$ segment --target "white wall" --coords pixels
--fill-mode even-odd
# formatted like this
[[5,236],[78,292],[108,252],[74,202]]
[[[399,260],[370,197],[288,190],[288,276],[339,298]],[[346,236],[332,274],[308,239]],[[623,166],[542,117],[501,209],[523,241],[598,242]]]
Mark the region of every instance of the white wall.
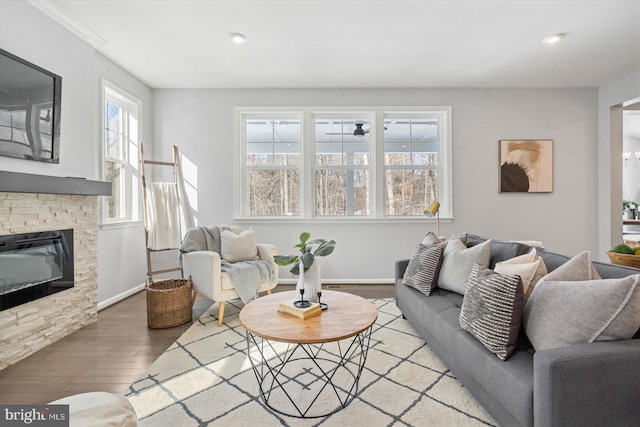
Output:
[[[583,250],[597,250],[597,91],[593,88],[577,89],[339,89],[219,90],[155,90],[154,133],[156,137],[156,153],[170,153],[171,145],[176,144],[198,167],[199,195],[199,224],[233,223],[234,138],[233,108],[237,106],[295,105],[328,106],[375,106],[451,105],[453,110],[454,221],[449,224],[441,224],[441,235],[467,231],[504,240],[523,239],[541,240],[548,248],[567,254],[575,254]],[[436,227],[430,224],[366,223],[353,224],[343,223],[320,224],[293,220],[287,224],[253,224],[258,240],[276,244],[281,253],[294,253],[293,247],[300,231],[310,231],[313,237],[335,239],[338,243],[335,253],[323,261],[323,279],[339,281],[388,281],[393,277],[394,260],[408,257],[425,232]],[[511,138],[554,138],[554,192],[550,194],[499,194],[498,189],[498,140]],[[280,277],[291,277],[283,268]]]
[[95,121],[98,105],[95,101],[98,92],[93,71],[94,52],[92,48],[87,44],[26,2],[3,1],[1,5],[0,22],[0,47],[20,57],[54,73],[62,76],[62,102],[60,152],[60,161],[58,165],[5,157],[0,157],[0,170],[46,175],[82,177],[89,179],[98,179],[96,165],[99,146],[95,144]]
[[[602,85],[598,89],[598,144],[597,148],[598,158],[597,168],[598,172],[598,220],[596,227],[599,236],[597,253],[602,260],[606,260],[606,252],[616,244],[620,243],[622,226],[622,218],[620,214],[622,195],[622,128],[618,132],[620,136],[619,140],[611,141],[611,108],[622,104],[628,101],[640,98],[640,69],[631,73],[613,81]],[[621,115],[621,107],[615,110]]]
[[[55,176],[71,176],[97,180],[101,179],[99,166],[101,137],[100,111],[100,80],[103,76],[142,100],[144,109],[142,123],[143,138],[151,139],[152,92],[149,87],[99,54],[88,44],[26,2],[2,1],[0,17],[0,47],[14,54],[62,76],[62,101],[60,163],[56,165],[4,157],[0,157],[0,170]],[[131,228],[98,231],[98,302],[102,303],[143,283],[146,269],[143,227],[139,224]]]

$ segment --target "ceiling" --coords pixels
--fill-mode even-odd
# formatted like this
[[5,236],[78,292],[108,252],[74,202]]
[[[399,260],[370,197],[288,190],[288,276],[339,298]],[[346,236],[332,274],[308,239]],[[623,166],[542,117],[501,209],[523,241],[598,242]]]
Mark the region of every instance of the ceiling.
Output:
[[[444,87],[594,87],[640,69],[640,1],[472,1],[359,1],[353,0],[239,1],[45,0],[30,2],[78,32],[87,29],[99,37],[93,39],[97,49],[153,88],[360,88]],[[557,45],[543,45],[542,38],[560,31],[567,36]],[[243,45],[232,44],[229,35],[236,32],[243,33],[249,40]]]

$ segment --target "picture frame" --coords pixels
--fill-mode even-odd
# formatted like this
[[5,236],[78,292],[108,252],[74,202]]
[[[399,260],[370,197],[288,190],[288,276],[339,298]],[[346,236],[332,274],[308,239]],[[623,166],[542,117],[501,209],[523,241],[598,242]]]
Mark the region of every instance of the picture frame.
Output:
[[499,141],[499,193],[553,193],[553,139],[506,139]]

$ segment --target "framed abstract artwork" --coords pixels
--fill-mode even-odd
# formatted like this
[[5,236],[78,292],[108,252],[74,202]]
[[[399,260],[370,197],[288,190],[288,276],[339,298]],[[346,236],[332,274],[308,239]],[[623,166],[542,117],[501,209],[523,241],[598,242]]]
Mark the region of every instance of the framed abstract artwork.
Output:
[[545,193],[553,191],[553,140],[547,139],[535,139],[531,140],[499,140],[499,184],[500,192],[514,192]]

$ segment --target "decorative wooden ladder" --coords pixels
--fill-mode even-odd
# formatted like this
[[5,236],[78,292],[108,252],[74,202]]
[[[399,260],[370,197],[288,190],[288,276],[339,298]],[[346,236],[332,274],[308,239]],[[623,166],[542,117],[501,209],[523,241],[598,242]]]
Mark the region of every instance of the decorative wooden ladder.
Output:
[[[145,229],[145,242],[147,265],[147,278],[152,280],[154,274],[162,274],[176,271],[180,271],[180,277],[184,279],[183,270],[180,266],[158,270],[153,270],[152,265],[152,258],[151,254],[157,252],[161,252],[180,249],[178,248],[171,248],[154,250],[149,248],[149,232],[147,228],[148,221],[147,202],[147,188],[145,172],[145,165],[164,166],[171,166],[173,170],[173,179],[176,184],[178,183],[178,160],[179,152],[177,146],[172,146],[172,162],[157,161],[151,160],[145,160],[144,156],[143,141],[140,141],[139,148],[139,161],[143,192],[143,206]],[[182,235],[182,229],[180,234]]]

